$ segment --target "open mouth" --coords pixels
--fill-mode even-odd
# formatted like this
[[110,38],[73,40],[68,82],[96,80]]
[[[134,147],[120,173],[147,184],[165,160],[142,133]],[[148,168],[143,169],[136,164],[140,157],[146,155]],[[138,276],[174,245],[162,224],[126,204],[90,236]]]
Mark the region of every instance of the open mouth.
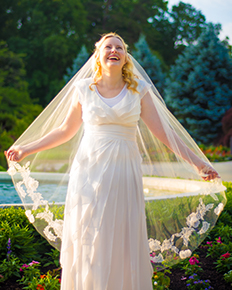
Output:
[[119,57],[115,56],[111,56],[107,58],[110,60],[118,61],[119,59]]

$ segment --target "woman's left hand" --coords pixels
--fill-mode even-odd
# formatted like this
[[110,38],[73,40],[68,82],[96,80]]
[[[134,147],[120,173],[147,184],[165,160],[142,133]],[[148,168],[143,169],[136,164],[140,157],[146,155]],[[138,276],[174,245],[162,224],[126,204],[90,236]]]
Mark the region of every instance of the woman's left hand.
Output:
[[207,181],[208,180],[212,180],[217,178],[221,178],[220,177],[218,173],[210,164],[204,162],[199,166],[197,167],[199,171],[200,176],[205,180]]

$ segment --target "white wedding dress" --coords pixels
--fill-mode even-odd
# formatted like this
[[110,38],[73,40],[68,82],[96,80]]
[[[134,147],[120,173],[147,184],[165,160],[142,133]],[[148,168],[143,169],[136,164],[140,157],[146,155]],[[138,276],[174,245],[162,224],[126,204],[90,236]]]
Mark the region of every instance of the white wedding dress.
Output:
[[79,81],[76,85],[80,102],[82,106],[84,127],[85,131],[79,149],[73,161],[66,200],[61,255],[62,275],[61,290],[152,290],[151,280],[152,270],[149,253],[142,179],[141,158],[136,141],[137,123],[140,117],[141,99],[151,85],[139,80],[138,94],[128,90],[123,99],[111,108],[101,99],[95,90],[91,91],[88,85],[93,82],[92,78]]

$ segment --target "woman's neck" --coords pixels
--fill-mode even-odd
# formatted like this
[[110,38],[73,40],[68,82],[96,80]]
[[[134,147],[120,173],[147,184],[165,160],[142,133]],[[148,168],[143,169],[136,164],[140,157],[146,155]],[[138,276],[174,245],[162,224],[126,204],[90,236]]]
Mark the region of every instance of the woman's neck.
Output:
[[125,83],[122,76],[121,71],[120,73],[116,72],[118,73],[106,72],[108,73],[102,73],[102,77],[101,80],[98,81],[98,83],[100,86],[104,86],[105,88],[112,89],[112,88],[115,89],[120,88],[125,85]]

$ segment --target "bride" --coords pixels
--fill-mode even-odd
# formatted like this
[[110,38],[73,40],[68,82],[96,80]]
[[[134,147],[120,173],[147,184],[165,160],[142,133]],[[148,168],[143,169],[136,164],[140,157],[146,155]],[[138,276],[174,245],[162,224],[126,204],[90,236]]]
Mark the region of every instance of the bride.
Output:
[[72,139],[77,133],[83,122],[84,132],[79,147],[72,161],[65,205],[61,252],[62,277],[61,289],[66,290],[76,289],[81,290],[131,290],[152,289],[151,277],[152,273],[149,251],[143,190],[141,159],[141,151],[137,140],[138,124],[140,117],[158,142],[164,144],[186,168],[191,168],[196,177],[200,174],[205,181],[212,180],[219,178],[218,174],[197,149],[190,148],[185,143],[194,144],[191,138],[185,133],[185,142],[179,137],[181,130],[175,130],[169,114],[159,95],[154,97],[154,86],[146,79],[135,73],[135,62],[127,51],[127,46],[122,38],[113,32],[105,35],[97,42],[95,51],[91,59],[93,76],[84,78],[80,77],[69,85],[69,94],[71,100],[67,114],[60,124],[41,137],[28,143],[19,142],[14,145],[5,153],[10,165],[18,163],[28,156],[42,151],[56,147]]

